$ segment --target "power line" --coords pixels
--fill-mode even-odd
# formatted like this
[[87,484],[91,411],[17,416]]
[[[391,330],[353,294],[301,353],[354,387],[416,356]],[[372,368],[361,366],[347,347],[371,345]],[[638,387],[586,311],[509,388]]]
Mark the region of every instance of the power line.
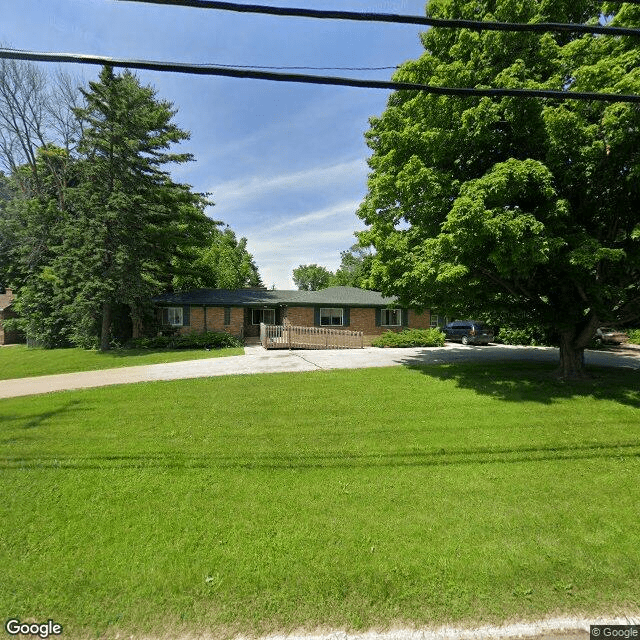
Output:
[[[245,13],[255,13],[280,16],[390,23],[405,24],[416,24],[435,27],[460,28],[475,30],[546,32],[550,31],[607,35],[640,37],[640,29],[634,28],[564,23],[509,23],[453,19],[445,19],[397,14],[310,9],[243,4],[214,0],[116,0],[120,2],[137,2],[150,4],[169,5]],[[632,0],[632,4],[640,4],[640,0]]]
[[47,62],[56,62],[86,64],[189,74],[258,79],[272,81],[391,90],[421,91],[427,93],[439,95],[451,95],[465,97],[524,97],[569,100],[640,103],[640,95],[628,94],[594,93],[534,89],[471,88],[443,87],[402,82],[368,80],[352,78],[282,73],[234,68],[153,61],[120,59],[103,56],[65,53],[46,53],[0,48],[0,58]]
[[358,71],[398,70],[399,65],[374,67],[326,67],[304,66],[276,66],[254,65],[245,65],[229,64],[219,65],[211,63],[203,63],[194,66],[207,66],[212,67],[219,66],[227,68],[250,69],[288,70],[333,70]]

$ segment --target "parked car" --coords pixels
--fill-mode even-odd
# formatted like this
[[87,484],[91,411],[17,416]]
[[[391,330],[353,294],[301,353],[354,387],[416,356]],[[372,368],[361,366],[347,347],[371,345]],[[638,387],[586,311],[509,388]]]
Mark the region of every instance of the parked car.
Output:
[[625,333],[616,329],[608,327],[601,327],[596,330],[594,338],[597,345],[606,344],[620,344],[629,341],[629,336]]
[[442,329],[447,340],[460,342],[464,345],[471,344],[487,344],[493,341],[494,338],[492,330],[486,325],[480,322],[471,320],[456,321],[446,324]]

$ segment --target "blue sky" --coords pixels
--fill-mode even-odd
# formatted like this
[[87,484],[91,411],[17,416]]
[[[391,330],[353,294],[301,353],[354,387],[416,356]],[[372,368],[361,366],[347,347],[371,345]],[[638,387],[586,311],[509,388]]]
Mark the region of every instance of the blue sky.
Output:
[[[225,222],[240,236],[245,236],[266,285],[281,289],[294,288],[291,271],[300,264],[320,263],[334,270],[339,264],[341,252],[355,243],[354,232],[364,227],[354,212],[366,192],[368,148],[363,140],[370,116],[379,115],[385,107],[389,91],[137,71],[142,83],[154,85],[160,98],[170,100],[179,109],[175,121],[192,136],[180,149],[194,154],[196,161],[173,172],[174,179],[191,184],[195,190],[211,192],[215,206],[208,211],[209,216]],[[393,66],[420,55],[419,26],[289,18],[104,0],[1,0],[0,41],[17,48],[40,51],[75,52],[116,57],[217,64],[340,67],[349,66]],[[279,0],[259,0],[253,4],[424,15],[424,0]],[[392,70],[371,72],[318,71],[322,74],[389,79]],[[96,77],[100,67],[67,65],[63,68],[86,81]]]

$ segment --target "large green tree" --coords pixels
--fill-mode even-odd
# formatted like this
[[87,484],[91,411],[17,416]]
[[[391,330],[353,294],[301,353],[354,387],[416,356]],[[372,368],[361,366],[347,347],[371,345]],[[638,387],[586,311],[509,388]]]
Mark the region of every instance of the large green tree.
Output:
[[293,280],[299,290],[303,290],[314,291],[326,288],[330,286],[334,274],[325,267],[314,263],[315,264],[301,265],[293,270]]
[[372,261],[372,253],[369,247],[363,247],[356,243],[347,250],[341,252],[341,262],[339,267],[331,279],[330,286],[347,286],[361,288],[365,289],[369,287],[369,279]]
[[173,278],[172,286],[173,290],[183,290],[197,288],[215,288],[232,289],[248,287],[262,287],[263,285],[258,269],[252,256],[247,249],[247,239],[242,237],[239,241],[231,228],[218,229],[217,225],[223,223],[214,223],[207,234],[206,241],[202,247],[196,248],[194,255]]
[[78,219],[73,232],[66,240],[63,253],[70,270],[81,275],[83,286],[74,300],[72,314],[77,319],[76,326],[86,326],[88,334],[92,333],[92,322],[100,316],[100,349],[109,349],[113,308],[119,304],[129,305],[133,315],[156,292],[172,262],[171,258],[183,250],[189,252],[202,236],[201,227],[208,225],[202,209],[206,203],[202,196],[193,193],[189,187],[172,181],[166,167],[192,160],[191,154],[171,152],[170,147],[190,137],[173,122],[175,111],[170,103],[157,99],[154,88],[142,86],[135,75],[127,71],[117,76],[110,67],[104,67],[98,81],[91,82],[88,90],[82,90],[86,106],[75,111],[83,124],[83,134],[80,144],[82,178],[73,195],[74,212]]
[[[515,97],[495,98],[438,96],[415,90],[392,93],[384,114],[372,119],[366,138],[372,152],[368,193],[358,213],[369,227],[360,237],[377,248],[372,269],[373,283],[385,293],[398,296],[403,304],[442,309],[459,316],[472,315],[507,323],[535,323],[556,331],[560,348],[560,376],[584,376],[583,353],[599,323],[626,323],[640,318],[640,110],[637,104],[569,101]],[[605,36],[432,29],[422,35],[425,52],[419,60],[407,62],[395,75],[395,80],[445,86],[530,88],[640,94],[640,50],[637,39]],[[577,0],[431,0],[427,6],[429,16],[519,22],[598,22],[604,15],[611,25],[640,26],[640,6]]]

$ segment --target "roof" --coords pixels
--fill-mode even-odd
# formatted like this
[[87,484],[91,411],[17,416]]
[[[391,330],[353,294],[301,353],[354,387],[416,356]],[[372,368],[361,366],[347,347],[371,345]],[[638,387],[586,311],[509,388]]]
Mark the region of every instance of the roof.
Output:
[[187,304],[199,306],[308,306],[314,305],[368,307],[386,307],[394,304],[395,298],[385,297],[379,292],[350,287],[332,287],[318,291],[243,289],[230,290],[226,289],[198,289],[181,292],[163,294],[154,298],[153,302],[160,305],[182,305]]

